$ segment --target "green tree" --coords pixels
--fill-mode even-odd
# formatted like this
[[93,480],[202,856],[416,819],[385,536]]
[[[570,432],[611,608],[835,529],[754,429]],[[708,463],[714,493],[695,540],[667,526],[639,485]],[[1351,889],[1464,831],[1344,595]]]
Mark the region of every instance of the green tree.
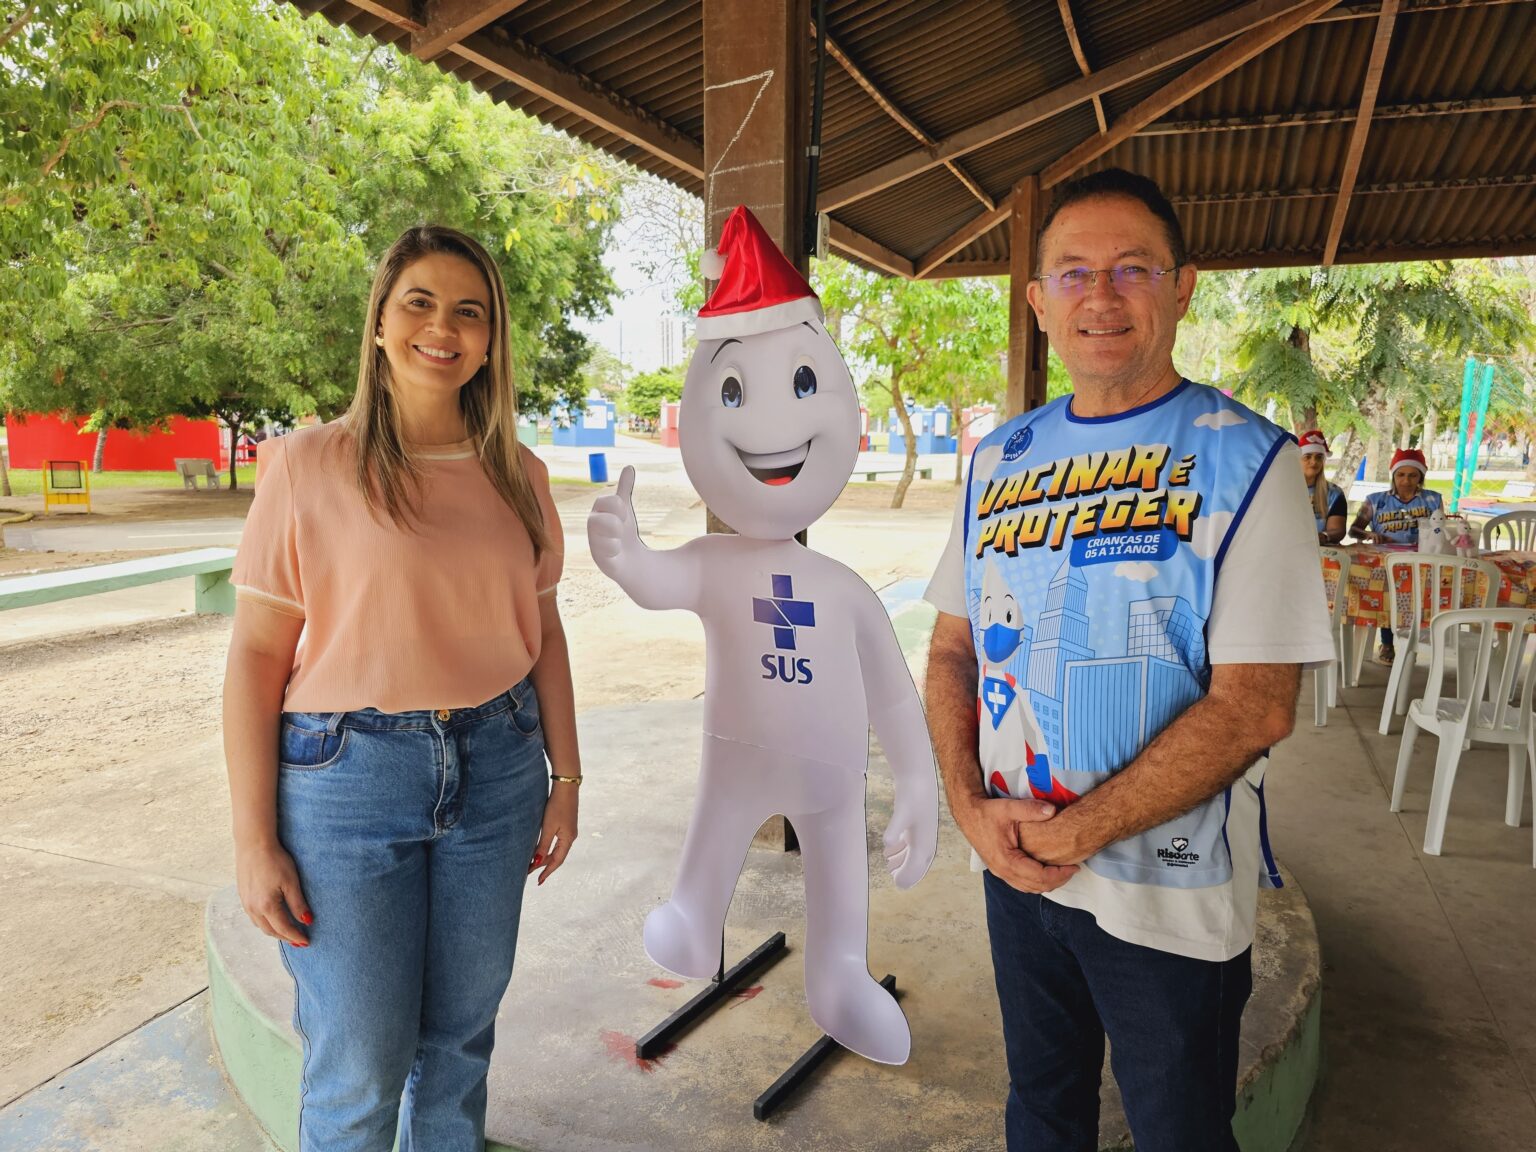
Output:
[[1520,379],[1518,352],[1529,346],[1535,331],[1526,306],[1496,263],[1455,264],[1441,261],[1274,270],[1248,274],[1240,289],[1246,320],[1236,351],[1243,376],[1237,395],[1252,404],[1273,398],[1288,406],[1295,424],[1347,432],[1338,474],[1351,475],[1363,445],[1378,476],[1392,445],[1435,440],[1441,417],[1460,408],[1460,359],[1470,352],[1491,356],[1513,379]]
[[613,287],[600,260],[618,187],[618,166],[420,63],[362,42],[285,4],[208,0],[54,0],[38,3],[0,46],[0,243],[13,258],[0,263],[0,287],[12,304],[0,336],[0,406],[90,416],[103,426],[144,426],[174,414],[219,417],[237,434],[257,421],[343,409],[353,390],[371,265],[402,229],[424,220],[452,225],[478,237],[498,258],[508,287],[520,404],[544,412],[562,396],[580,396],[588,343],[571,321],[602,314]]
[[627,411],[645,420],[659,421],[662,402],[681,400],[685,372],[681,368],[673,367],[635,375],[628,384],[624,394]]
[[916,468],[916,445],[906,404],[908,399],[926,403],[945,402],[953,411],[981,399],[995,399],[1003,383],[1002,366],[1007,344],[1007,295],[1001,280],[960,280],[912,281],[869,273],[847,262],[834,258],[815,263],[815,282],[826,311],[842,318],[841,347],[852,363],[870,368],[874,387],[889,397],[905,435],[906,451],[903,473],[893,496],[892,507],[900,509]]

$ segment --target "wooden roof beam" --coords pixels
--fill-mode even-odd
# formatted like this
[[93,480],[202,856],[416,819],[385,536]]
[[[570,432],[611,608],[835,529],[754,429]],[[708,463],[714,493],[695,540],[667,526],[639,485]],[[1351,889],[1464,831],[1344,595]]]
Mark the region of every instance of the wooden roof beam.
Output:
[[925,278],[953,255],[1007,219],[1012,215],[1015,196],[1011,193],[992,209],[974,216],[960,228],[931,249],[916,261],[915,278]]
[[394,26],[414,33],[419,31],[425,27],[416,16],[416,4],[411,0],[347,0],[356,8],[379,18]]
[[[1335,262],[1340,265],[1413,261],[1432,261],[1466,259],[1487,259],[1536,254],[1536,236],[1520,236],[1494,241],[1440,243],[1420,248],[1393,246],[1339,251]],[[1321,254],[1316,250],[1282,251],[1270,250],[1202,255],[1195,260],[1202,272],[1261,268],[1318,266]]]
[[1110,150],[1171,109],[1239,68],[1322,13],[1335,6],[1340,0],[1310,0],[1241,35],[1157,90],[1119,118],[1109,132],[1087,139],[1041,171],[1041,188],[1051,187],[1067,179],[1085,165]]
[[[854,82],[868,94],[877,105],[924,146],[930,148],[937,145],[937,141],[908,116],[893,99],[888,96],[848,54],[828,32],[825,38],[827,52],[844,70]],[[989,210],[995,207],[995,202],[972,176],[956,161],[950,160],[944,166]]]
[[1282,14],[1316,6],[1308,0],[1250,0],[1246,4],[1159,41],[1130,56],[998,114],[942,140],[934,147],[915,150],[850,180],[822,191],[818,198],[818,210],[828,211],[871,195],[1028,128],[1107,91],[1150,75]]
[[1399,7],[1399,0],[1383,0],[1367,65],[1359,108],[1351,133],[1339,186],[1325,240],[1322,263],[1325,267],[1334,264],[1368,136]]
[[522,5],[527,0],[428,0],[425,27],[413,32],[410,51],[413,56],[425,61],[431,61],[458,42],[501,19]]
[[913,262],[836,220],[828,220],[828,241],[830,246],[885,272],[910,279],[914,277]]
[[[1176,121],[1165,121],[1148,125],[1137,134],[1141,137],[1198,134],[1228,131],[1255,130],[1351,122],[1356,119],[1358,108],[1347,108]],[[1536,109],[1536,93],[1509,96],[1421,102],[1376,106],[1372,120],[1406,119]]]
[[[1411,0],[1408,5],[1400,9],[1400,14],[1404,15],[1451,10],[1499,6],[1529,2],[1529,0],[1425,0],[1416,4]],[[1344,4],[1319,19],[1319,22],[1327,22],[1374,18],[1382,12],[1383,4],[1378,0],[1373,2]]]
[[703,146],[651,112],[575,70],[519,40],[481,31],[451,46],[450,51],[621,138],[698,179],[704,178]]
[[[1090,76],[1092,71],[1083,48],[1072,11],[1070,0],[1057,0],[1058,7],[1070,46],[1081,72],[1084,77]],[[1108,126],[1101,96],[1096,93],[1092,98],[1092,104],[1100,133],[1107,133]]]
[[[1388,182],[1356,186],[1352,193],[1357,196],[1427,192],[1448,192],[1536,186],[1536,173],[1479,177]],[[1335,187],[1305,188],[1249,190],[1231,192],[1197,193],[1169,197],[1171,203],[1178,205],[1195,205],[1284,200],[1333,198],[1339,190]]]
[[1011,263],[1006,260],[1001,261],[956,261],[944,264],[932,270],[924,279],[933,280],[969,277],[979,277],[1011,275]]
[[[1408,260],[1432,261],[1462,259],[1485,259],[1536,254],[1536,235],[1505,238],[1501,240],[1438,244],[1422,248],[1386,247],[1340,251],[1336,264],[1381,263]],[[1201,271],[1243,270],[1256,268],[1316,266],[1321,254],[1316,251],[1288,251],[1267,249],[1245,253],[1197,254],[1194,259]],[[933,280],[966,277],[1002,276],[1010,273],[1009,261],[953,261],[933,270],[924,279]]]

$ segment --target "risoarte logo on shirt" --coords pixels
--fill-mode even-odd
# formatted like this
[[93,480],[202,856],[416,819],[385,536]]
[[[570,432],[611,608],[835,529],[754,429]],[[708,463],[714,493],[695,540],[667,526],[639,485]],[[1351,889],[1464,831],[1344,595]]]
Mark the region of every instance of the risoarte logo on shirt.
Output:
[[1189,852],[1189,841],[1187,837],[1177,836],[1171,838],[1171,850],[1167,848],[1161,848],[1157,850],[1157,857],[1166,864],[1172,867],[1187,867],[1193,863],[1198,863],[1201,858],[1199,853]]
[[[815,627],[814,602],[794,599],[791,575],[772,574],[772,596],[753,598],[753,618],[755,622],[771,625],[776,649],[795,651],[798,627]],[[810,660],[769,653],[761,656],[762,678],[791,684],[809,684],[813,681]]]

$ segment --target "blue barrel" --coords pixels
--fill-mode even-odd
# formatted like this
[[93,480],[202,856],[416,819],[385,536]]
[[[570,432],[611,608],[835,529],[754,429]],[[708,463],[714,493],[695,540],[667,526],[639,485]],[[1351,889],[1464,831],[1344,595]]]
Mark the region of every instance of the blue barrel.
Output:
[[605,453],[592,451],[589,455],[589,478],[594,483],[605,484],[608,480],[608,472]]

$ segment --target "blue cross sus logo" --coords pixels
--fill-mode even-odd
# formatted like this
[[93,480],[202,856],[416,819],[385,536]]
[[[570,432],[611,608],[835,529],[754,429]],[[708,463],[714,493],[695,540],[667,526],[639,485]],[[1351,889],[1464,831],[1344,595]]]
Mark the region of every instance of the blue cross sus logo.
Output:
[[789,575],[773,574],[772,579],[772,598],[753,597],[754,622],[772,625],[775,647],[792,651],[796,649],[796,627],[815,627],[814,604],[809,601],[798,601],[793,598],[792,579]]

